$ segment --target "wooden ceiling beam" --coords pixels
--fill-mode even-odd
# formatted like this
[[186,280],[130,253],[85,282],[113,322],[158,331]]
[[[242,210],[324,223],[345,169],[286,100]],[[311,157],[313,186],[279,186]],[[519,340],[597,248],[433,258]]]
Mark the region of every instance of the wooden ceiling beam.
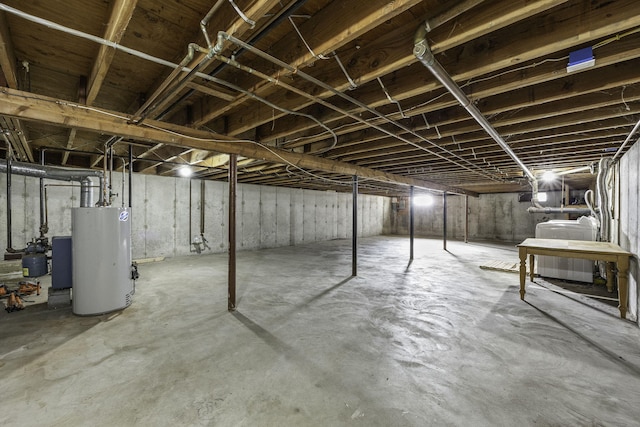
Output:
[[[623,116],[631,116],[640,113],[640,107],[632,104],[629,110],[618,108],[612,108],[607,105],[598,109],[583,111],[579,109],[553,117],[545,118],[548,113],[535,111],[536,114],[520,116],[517,120],[496,121],[493,126],[504,135],[521,135],[525,137],[535,132],[541,133],[549,129],[563,128],[573,125],[579,117],[579,132],[597,131],[603,128],[610,129],[611,125],[607,122],[603,122],[603,119],[618,119]],[[378,151],[374,149],[368,152],[352,155],[346,154],[340,157],[341,161],[354,162],[368,167],[367,159],[372,159],[390,157],[394,158],[401,153],[417,151],[406,145],[399,144],[394,147],[386,147]],[[466,142],[457,143],[449,139],[443,146],[448,149],[454,150],[456,154],[460,155],[468,152],[477,149]],[[484,152],[485,156],[489,155],[494,156],[504,154],[503,150],[491,140],[483,146],[488,147]],[[512,140],[507,137],[507,141],[512,148],[520,149],[528,144],[536,145],[540,141],[528,139],[524,142],[517,139]],[[629,119],[626,123],[627,130],[630,130],[633,122]],[[483,150],[479,149],[474,153],[479,156]],[[439,160],[432,156],[429,161],[434,162]],[[508,128],[512,132],[505,132],[503,128]],[[423,158],[430,157],[422,152]],[[330,154],[328,158],[336,158]],[[471,126],[468,130],[475,129]]]
[[[539,155],[541,159],[553,156],[561,158],[566,155],[572,155],[587,154],[595,157],[603,155],[602,147],[610,147],[616,145],[616,141],[608,138],[586,141],[574,141],[563,147],[556,144],[551,144],[539,146],[531,146],[518,149],[517,153],[521,160],[532,159]],[[433,172],[445,170],[455,171],[445,164],[434,162],[417,152],[405,152],[393,159],[378,159],[370,161],[358,162],[359,165],[398,173],[406,169],[428,165],[427,169]],[[477,158],[467,153],[460,153],[463,157],[473,162],[484,163],[484,159],[491,159],[490,164],[506,169],[513,169],[510,159],[505,153],[478,153]],[[592,147],[591,152],[588,147]]]
[[[483,75],[514,66],[513,57],[517,57],[517,64],[524,64],[528,61],[543,62],[524,72],[515,72],[493,79],[474,83],[467,91],[472,100],[559,78],[566,76],[566,62],[540,60],[540,55],[557,55],[559,50],[572,48],[577,42],[583,44],[617,31],[622,32],[629,28],[640,25],[640,3],[634,2],[621,9],[592,12],[591,26],[586,28],[578,11],[571,17],[565,17],[567,22],[554,31],[545,32],[545,40],[539,41],[542,34],[539,30],[527,32],[513,40],[493,47],[490,55],[485,51],[452,59],[445,58],[442,63],[456,81],[471,81]],[[433,80],[427,70],[420,64],[397,71],[394,81],[385,83],[396,100],[402,101],[422,94],[440,90],[440,84]],[[598,48],[595,69],[639,57],[640,51],[637,34]],[[261,140],[269,142],[277,138],[281,138],[311,129],[312,134],[319,132],[316,124],[307,119],[289,116],[286,120],[277,120],[272,124],[274,131],[262,128],[259,133]],[[390,104],[376,81],[358,90],[358,99],[373,107],[377,107]],[[443,104],[454,105],[455,101],[448,94],[443,100],[428,104],[421,108],[414,108],[419,102],[403,104],[408,115],[414,116],[443,108]],[[340,127],[353,120],[340,121],[344,116],[330,110],[326,115],[316,117],[330,127]],[[344,129],[341,133],[363,129],[366,125],[355,123],[348,129]],[[629,13],[629,7],[639,12],[630,19],[623,20]],[[401,116],[393,111],[388,117],[398,120]],[[623,28],[618,29],[616,20],[622,20]],[[576,34],[576,29],[582,28],[583,33]],[[541,17],[539,26],[546,22]],[[354,108],[352,112],[357,113],[362,111]],[[615,15],[610,18],[608,11]]]
[[351,164],[303,154],[289,152],[273,148],[267,149],[258,144],[231,140],[226,136],[185,127],[149,120],[139,126],[127,123],[130,118],[122,119],[116,116],[125,116],[121,113],[105,111],[104,115],[95,109],[89,109],[61,100],[5,88],[0,90],[0,114],[30,120],[70,127],[144,141],[151,141],[164,144],[215,151],[231,154],[238,154],[248,158],[265,160],[277,163],[289,163],[305,169],[316,169],[338,174],[353,175],[376,180],[460,194],[478,195],[462,189],[425,181],[420,181],[356,166]]
[[[88,82],[84,79],[86,86],[78,92],[84,92],[84,99],[78,99],[88,105],[93,105],[102,85],[116,53],[116,49],[104,45],[100,45],[96,59],[95,58]],[[137,0],[115,0],[111,5],[111,10],[109,19],[104,33],[103,38],[114,43],[118,44],[125,32],[137,4]],[[67,150],[63,154],[62,165],[66,164],[75,144],[76,130],[71,128],[66,145]]]
[[[537,139],[509,140],[508,142],[517,154],[532,147],[551,147],[559,143],[583,140],[587,141],[597,139],[596,136],[587,138],[582,135],[589,125],[596,132],[600,129],[605,129],[608,134],[601,137],[620,143],[633,125],[633,121],[621,119],[619,109],[607,109],[603,111],[594,111],[582,115],[581,125],[573,125],[575,117],[580,112],[570,114],[567,123],[567,129],[572,130],[579,137],[567,138],[555,137],[553,141],[544,138],[542,143]],[[409,162],[422,162],[429,165],[442,164],[440,160],[405,145],[398,145],[394,147],[386,147],[380,150],[373,146],[371,152],[350,156],[345,156],[340,159],[368,167],[378,168],[384,165],[398,164],[399,170],[403,170]],[[471,161],[494,158],[503,158],[509,165],[511,161],[501,149],[490,140],[481,148],[470,147],[467,143],[459,145],[452,142],[447,145],[451,149],[457,154]],[[536,134],[536,126],[548,127],[544,122],[530,120],[525,117],[522,122],[529,128],[520,130],[525,137]],[[635,107],[629,111],[625,110],[625,114],[631,117],[639,112],[638,107]],[[602,118],[609,116],[610,120],[603,121]],[[443,167],[452,167],[445,163]],[[596,155],[600,155],[595,147]]]
[[[581,131],[576,130],[575,132],[561,135],[556,135],[552,138],[548,136],[545,138],[537,139],[527,134],[527,139],[519,140],[509,140],[508,143],[513,150],[525,149],[534,143],[536,147],[551,147],[561,144],[568,144],[579,143],[585,141],[596,141],[608,139],[608,140],[621,141],[629,134],[629,128],[617,126],[606,130],[591,131],[586,135]],[[359,164],[368,159],[384,161],[385,158],[390,157],[399,162],[406,153],[413,153],[409,157],[425,159],[430,163],[433,163],[435,159],[431,158],[427,159],[423,152],[420,152],[407,146],[401,146],[397,144],[394,146],[383,146],[380,148],[372,145],[370,154],[363,152],[359,155],[350,156],[348,160],[339,159]],[[460,151],[464,156],[469,154],[465,152],[471,151],[471,156],[485,157],[497,154],[501,154],[501,150],[492,139],[480,142],[466,143]]]
[[[103,36],[103,38],[114,43],[118,44],[124,35],[139,0],[114,0],[111,5],[110,15]],[[116,50],[105,45],[100,45],[99,49],[90,74],[87,87],[86,104],[92,106],[101,88],[107,73],[115,56]]]
[[[141,169],[138,171],[145,173],[155,168],[158,164],[162,164],[163,162],[172,161],[180,157],[184,154],[188,154],[192,149],[189,148],[179,147],[168,145],[161,145],[154,149],[146,152],[139,156],[150,162],[158,162],[156,163],[152,163],[148,166]],[[176,169],[182,165],[173,165],[168,167]]]
[[[327,57],[333,52],[384,22],[389,20],[419,3],[419,0],[398,0],[391,2],[384,0],[371,0],[364,2],[357,0],[345,0],[338,2],[333,2],[322,10],[310,20],[298,26],[301,34],[309,36],[313,33],[313,42],[311,48],[316,56],[311,54],[304,44],[299,41],[292,45],[290,36],[282,39],[269,49],[272,56],[279,58],[296,68],[300,69],[305,68],[319,60],[318,56]],[[204,113],[200,119],[195,122],[195,126],[201,126],[227,113],[235,108],[239,108],[252,97],[242,94],[230,103],[215,103],[210,105],[209,111]],[[264,97],[273,90],[270,83],[263,82],[254,87],[253,91],[260,96]],[[253,61],[257,69],[273,68],[271,64],[263,60]],[[274,78],[291,73],[280,70],[271,74]],[[238,135],[244,131],[238,131],[233,134]],[[298,37],[294,32],[292,36]],[[341,78],[345,80],[343,73]]]
[[17,59],[14,52],[14,48],[5,13],[4,11],[0,11],[0,68],[8,87],[16,89],[18,88],[17,68],[16,65]]
[[185,86],[207,95],[215,97],[228,102],[233,101],[235,97],[233,93],[228,90],[220,88],[213,88],[210,82],[206,85],[191,82]]
[[[577,80],[570,76],[551,85],[548,84],[509,92],[506,96],[485,98],[477,104],[481,111],[492,120],[496,128],[513,123],[500,119],[500,115],[507,116],[515,114],[511,119],[520,122],[525,122],[590,109],[619,104],[624,100],[618,93],[607,95],[607,93],[625,86],[625,102],[633,102],[640,99],[640,85],[633,85],[638,79],[635,63],[629,61],[610,69],[605,69]],[[460,122],[469,121],[468,115],[461,109],[455,117],[443,122],[430,124],[440,127],[437,132],[431,131],[425,136],[433,140],[439,135],[438,141],[447,137],[452,138],[452,145],[459,144],[478,138],[487,139],[486,134],[476,133],[477,126],[473,124],[466,128],[460,126]],[[339,149],[330,151],[329,156],[334,158],[345,154],[357,155],[359,151],[370,151],[369,143],[387,139],[377,135],[366,137],[360,131],[346,140],[341,137]],[[536,115],[516,114],[518,110],[535,107]],[[352,140],[362,145],[362,150],[357,150],[351,145]],[[424,132],[426,124],[413,128]],[[473,138],[464,138],[468,132],[472,132]],[[350,157],[343,160],[348,161],[355,159]],[[611,77],[603,79],[604,74]],[[562,122],[563,127],[568,123]]]
[[[17,59],[15,53],[13,44],[7,21],[5,12],[0,11],[0,68],[8,87],[14,89],[18,88],[17,68],[16,65]],[[12,127],[7,129],[11,134],[10,140],[14,150],[21,154],[22,159],[30,162],[34,161],[33,151],[28,141],[26,130],[19,120],[12,120]]]
[[[149,96],[149,100],[162,99],[158,102],[148,106],[153,107],[153,111],[150,117],[155,118],[171,104],[180,92],[180,88],[184,87],[194,79],[195,75],[190,76],[181,69],[175,69],[167,78],[157,86],[152,95]],[[254,3],[243,12],[246,16],[255,21],[263,17],[274,8],[280,5],[280,0],[263,0]],[[223,31],[241,39],[252,30],[252,26],[246,22],[237,14],[231,24]],[[193,58],[186,67],[193,68],[203,61],[210,61],[210,59],[206,59],[206,54],[196,51]],[[215,43],[217,33],[209,34],[210,39]],[[198,30],[197,39],[201,39],[201,32]],[[213,30],[215,31],[224,30],[221,28]]]
[[[401,28],[398,35],[381,37],[373,46],[364,46],[364,52],[357,51],[354,58],[370,52],[376,57],[381,57],[380,61],[374,59],[372,67],[370,61],[365,62],[347,58],[345,62],[355,65],[347,68],[349,75],[355,76],[360,85],[417,62],[412,53],[414,33],[420,24],[419,20],[414,25]],[[498,7],[494,5],[475,14],[462,37],[443,37],[442,42],[434,41],[432,48],[436,53],[474,39],[497,29],[527,18],[534,14],[565,2],[567,0],[555,0],[557,1],[509,2],[501,5],[498,14]],[[273,120],[273,112],[269,109],[260,109],[252,108],[249,114],[230,114],[229,127],[229,135],[235,135]],[[295,111],[311,105],[312,101],[280,91],[267,99],[277,105]],[[340,69],[335,67],[331,72],[322,71],[322,80],[340,91],[346,91],[350,86]],[[298,87],[308,93],[314,93],[318,98],[327,99],[334,95],[330,92],[319,88],[311,83],[305,82]],[[496,25],[492,28],[487,23],[487,16],[493,16],[491,23]],[[276,112],[275,117],[282,117],[284,113]],[[434,39],[439,34],[433,33]],[[381,96],[385,95],[379,90]],[[425,75],[429,72],[424,70]]]

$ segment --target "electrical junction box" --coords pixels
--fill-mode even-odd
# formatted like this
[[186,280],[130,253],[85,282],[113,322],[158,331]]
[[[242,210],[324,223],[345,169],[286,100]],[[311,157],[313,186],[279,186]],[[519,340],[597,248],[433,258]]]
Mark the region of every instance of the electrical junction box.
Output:
[[567,73],[573,72],[594,66],[595,64],[595,59],[592,51],[592,47],[585,47],[587,48],[580,49],[576,51],[570,52],[569,58],[569,62],[567,66]]

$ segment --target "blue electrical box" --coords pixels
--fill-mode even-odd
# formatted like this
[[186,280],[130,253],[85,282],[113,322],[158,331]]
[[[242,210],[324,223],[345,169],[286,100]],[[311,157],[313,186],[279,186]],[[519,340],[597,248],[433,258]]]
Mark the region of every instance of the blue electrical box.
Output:
[[72,236],[54,236],[52,239],[52,261],[51,265],[52,287],[54,289],[67,289],[72,287]]

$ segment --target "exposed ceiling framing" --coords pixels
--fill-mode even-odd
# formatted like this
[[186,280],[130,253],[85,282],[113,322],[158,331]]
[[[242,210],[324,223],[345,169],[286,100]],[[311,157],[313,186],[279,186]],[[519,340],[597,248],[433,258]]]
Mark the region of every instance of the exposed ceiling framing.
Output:
[[[239,182],[350,192],[350,174],[365,178],[360,190],[371,194],[406,195],[408,185],[461,194],[527,190],[528,186],[522,170],[412,55],[415,30],[429,22],[428,42],[437,59],[527,167],[536,175],[550,169],[559,172],[593,164],[617,151],[640,116],[640,3],[635,0],[464,0],[456,1],[434,0],[306,0],[206,0],[114,0],[97,2],[50,0],[44,2],[0,1],[0,86],[0,127],[16,158],[34,163],[45,150],[47,163],[101,169],[106,142],[116,136],[115,154],[126,159],[131,146],[136,172],[171,176],[187,165],[202,179],[226,179],[229,153],[240,155]],[[566,69],[571,51],[591,46],[595,59],[594,66],[570,73]],[[594,175],[584,173],[565,175],[566,182],[583,189],[592,184]],[[66,30],[51,28],[41,20],[54,21]],[[218,39],[219,31],[230,36]]]

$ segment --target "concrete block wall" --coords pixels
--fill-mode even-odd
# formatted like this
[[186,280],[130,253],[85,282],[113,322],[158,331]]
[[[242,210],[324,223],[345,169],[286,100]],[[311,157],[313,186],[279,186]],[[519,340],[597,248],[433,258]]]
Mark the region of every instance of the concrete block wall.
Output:
[[640,293],[639,289],[640,277],[639,257],[640,251],[640,234],[638,230],[640,223],[639,217],[640,207],[639,187],[640,171],[640,144],[635,143],[620,160],[618,177],[619,193],[619,202],[620,206],[618,218],[618,244],[625,250],[632,252],[633,256],[630,260],[629,279],[629,305],[628,318],[636,321],[640,327],[640,319],[638,315],[640,304]]
[[[469,220],[469,238],[479,240],[495,240],[511,242],[519,242],[529,237],[534,237],[536,224],[553,219],[566,219],[566,215],[556,214],[532,214],[526,211],[531,202],[518,202],[518,193],[497,193],[468,198]],[[434,196],[434,203],[428,207],[415,207],[415,232],[417,236],[438,237],[443,236],[443,196]],[[464,239],[465,203],[464,196],[447,195],[447,237],[453,239]],[[406,208],[392,213],[391,228],[393,234],[409,234],[409,209],[407,204]],[[560,192],[548,192],[549,200],[544,206],[560,206]]]
[[[132,224],[132,245],[134,258],[168,257],[192,254],[192,238],[200,233],[201,210],[204,205],[204,234],[210,248],[204,252],[225,252],[228,247],[228,184],[223,182],[205,181],[204,204],[201,199],[201,181],[185,179],[136,174],[133,179]],[[346,239],[351,237],[352,221],[352,194],[328,192],[239,184],[237,195],[237,250],[247,250],[299,244],[334,239]],[[39,179],[13,175],[12,180],[12,232],[14,248],[23,248],[26,242],[39,235]],[[79,207],[79,185],[46,180],[49,212],[49,236],[71,235],[71,207]],[[379,235],[383,233],[385,216],[390,210],[390,199],[385,197],[358,195],[359,236]],[[0,241],[6,246],[6,191],[0,194]],[[114,174],[113,191],[121,191],[121,174]],[[122,206],[120,195],[113,199],[112,206]],[[6,189],[6,174],[1,174],[0,185]],[[124,198],[128,205],[128,194]]]

